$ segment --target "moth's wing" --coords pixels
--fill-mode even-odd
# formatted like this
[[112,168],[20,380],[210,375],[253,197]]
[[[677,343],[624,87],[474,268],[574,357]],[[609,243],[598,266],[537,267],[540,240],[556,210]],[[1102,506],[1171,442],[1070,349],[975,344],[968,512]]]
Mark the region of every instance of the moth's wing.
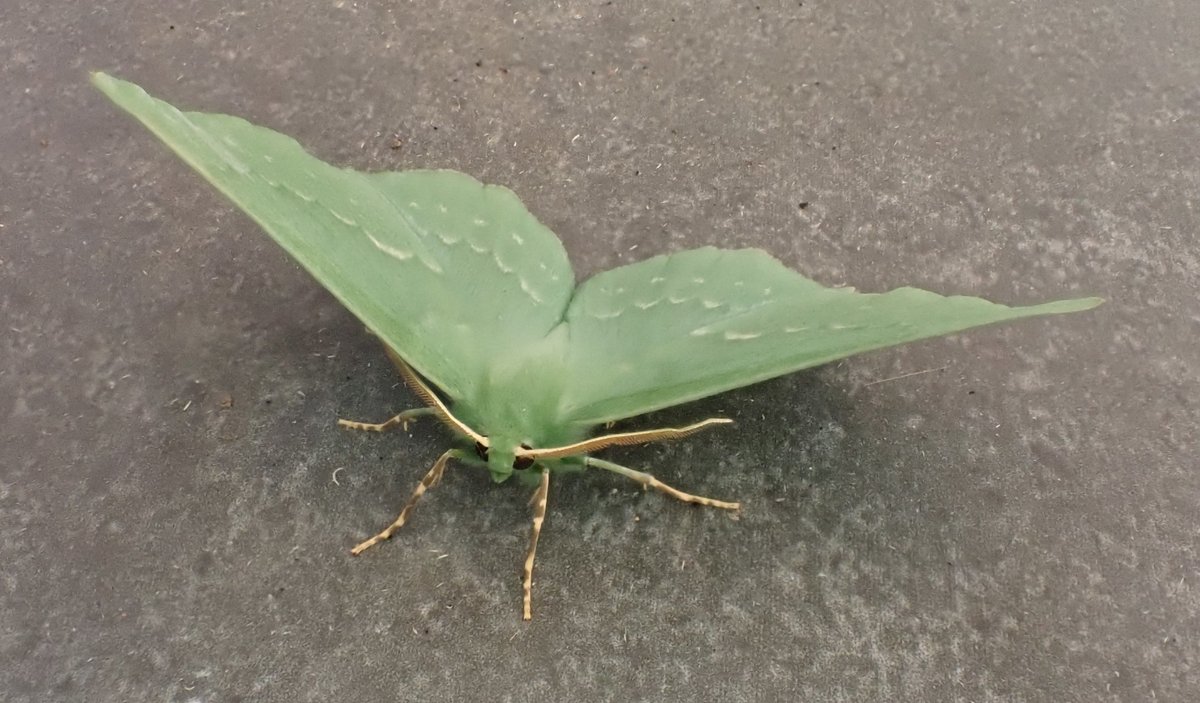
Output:
[[574,277],[561,243],[550,230],[540,224],[508,189],[479,182],[454,171],[415,171],[369,174],[331,166],[308,154],[293,139],[231,116],[180,111],[130,83],[94,73],[94,85],[141,122],[259,224],[364,323],[430,381],[457,400],[475,393],[487,361],[545,335],[560,319],[574,288]]
[[581,285],[566,313],[571,337],[568,354],[569,384],[559,406],[564,421],[589,425],[619,419],[690,401],[862,352],[1009,319],[1087,309],[1102,302],[1094,298],[1061,301],[1026,307],[1008,307],[972,297],[945,297],[916,288],[900,288],[884,294],[861,294],[847,288],[828,288],[801,276],[761,250],[724,250],[705,248],[654,258],[599,274]]

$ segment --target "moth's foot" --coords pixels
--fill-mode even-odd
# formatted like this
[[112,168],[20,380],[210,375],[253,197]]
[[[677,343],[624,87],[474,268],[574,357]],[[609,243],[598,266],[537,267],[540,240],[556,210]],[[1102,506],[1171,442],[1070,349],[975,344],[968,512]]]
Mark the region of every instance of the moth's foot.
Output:
[[655,489],[683,502],[734,511],[740,510],[741,506],[740,502],[729,502],[692,494],[681,491],[660,481],[650,474],[627,468],[604,460],[588,457],[584,460],[588,466],[592,466],[617,473],[638,482],[644,490]]
[[348,429],[375,432],[383,432],[398,426],[407,432],[411,421],[421,416],[433,414],[432,408],[417,408],[404,411],[381,423],[371,423],[342,419],[337,419],[337,425]]
[[369,548],[385,540],[390,539],[391,534],[395,530],[386,530],[357,545],[351,549],[351,556],[357,556]]
[[383,541],[390,539],[392,535],[406,523],[415,505],[423,494],[429,489],[435,487],[441,480],[449,460],[458,455],[458,451],[451,449],[442,454],[418,485],[398,516],[387,528],[369,539],[355,546],[351,551],[351,556],[357,556],[371,547]]
[[683,492],[660,481],[649,474],[645,474],[646,480],[643,484],[643,489],[654,488],[680,501],[690,503],[727,510],[737,511],[741,509],[741,502],[729,502]]

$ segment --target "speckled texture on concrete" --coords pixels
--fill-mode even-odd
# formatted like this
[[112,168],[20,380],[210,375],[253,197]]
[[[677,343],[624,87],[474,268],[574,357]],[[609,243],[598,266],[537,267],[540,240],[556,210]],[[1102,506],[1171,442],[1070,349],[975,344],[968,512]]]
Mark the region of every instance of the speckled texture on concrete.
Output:
[[[0,15],[0,418],[0,698],[6,701],[793,701],[1190,701],[1200,689],[1200,475],[1197,471],[1200,183],[1200,4],[1188,1],[1021,3],[932,0],[744,3],[264,1],[6,0]],[[539,559],[534,622],[519,621],[519,569],[528,531],[527,492],[454,469],[391,544],[353,561],[346,549],[389,519],[447,439],[428,423],[388,437],[339,432],[335,417],[379,418],[413,402],[362,328],[249,222],[85,82],[87,69],[106,69],[188,108],[232,112],[291,134],[323,158],[363,169],[453,167],[511,187],[562,237],[580,276],[654,254],[707,244],[762,247],[820,281],[878,291],[905,283],[1015,302],[1097,293],[1111,302],[1088,314],[1016,324],[864,356],[657,415],[645,427],[727,413],[738,425],[679,443],[610,453],[687,488],[747,502],[741,520],[675,503],[604,475],[556,483]]]

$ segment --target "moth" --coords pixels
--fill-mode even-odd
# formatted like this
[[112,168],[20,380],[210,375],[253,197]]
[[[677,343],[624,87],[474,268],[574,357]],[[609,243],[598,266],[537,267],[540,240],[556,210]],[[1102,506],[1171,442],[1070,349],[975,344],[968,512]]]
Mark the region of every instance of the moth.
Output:
[[1102,301],[1089,297],[1013,308],[974,297],[946,297],[908,286],[878,295],[826,287],[800,275],[761,250],[703,248],[654,257],[604,272],[578,285],[561,241],[526,209],[512,191],[448,169],[366,173],[331,166],[310,155],[293,139],[232,116],[181,111],[132,84],[95,72],[93,85],[131,114],[244,211],[375,334],[423,406],[378,423],[338,420],[342,427],[380,432],[428,415],[447,425],[459,442],[439,456],[391,524],[350,551],[357,556],[402,528],[419,498],[440,481],[451,461],[485,468],[496,483],[518,476],[535,485],[531,536],[523,570],[523,617],[530,620],[533,565],[552,476],[586,470],[609,471],[688,503],[736,512],[741,503],[694,495],[665,484],[651,475],[595,456],[603,448],[677,439],[732,421],[713,417],[680,427],[606,433],[612,423],[871,350],[1017,318],[1087,310]]

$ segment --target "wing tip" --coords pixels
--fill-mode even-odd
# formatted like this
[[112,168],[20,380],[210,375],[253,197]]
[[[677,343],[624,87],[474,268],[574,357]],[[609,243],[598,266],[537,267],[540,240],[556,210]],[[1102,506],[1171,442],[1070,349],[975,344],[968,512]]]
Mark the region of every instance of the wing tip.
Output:
[[89,72],[89,80],[92,85],[107,95],[124,82],[100,70],[93,70]]
[[89,79],[92,85],[116,105],[126,111],[137,116],[136,109],[147,102],[154,103],[161,103],[168,107],[172,107],[154,97],[138,84],[120,79],[102,71],[89,71]]
[[1088,297],[1061,300],[1044,303],[1027,307],[1023,309],[1032,314],[1061,314],[1085,311],[1095,308],[1106,302],[1104,298],[1092,296]]

